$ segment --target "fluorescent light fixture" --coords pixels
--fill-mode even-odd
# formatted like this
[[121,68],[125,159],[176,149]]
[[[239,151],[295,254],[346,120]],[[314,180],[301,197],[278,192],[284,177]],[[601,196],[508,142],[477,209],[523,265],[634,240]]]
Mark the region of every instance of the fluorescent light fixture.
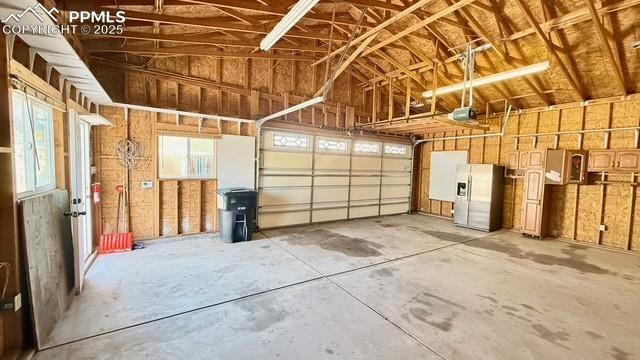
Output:
[[[473,88],[511,79],[529,75],[545,71],[549,69],[550,65],[549,61],[543,62],[496,74],[473,79]],[[447,94],[463,90],[465,87],[465,82],[435,89],[436,96]],[[429,90],[422,93],[423,98],[432,98],[434,90]],[[470,87],[469,81],[466,84],[466,88]]]
[[320,96],[306,101],[293,106],[262,118],[257,121],[257,126],[260,126],[267,121],[280,117],[293,112],[297,111],[324,101],[324,97]]
[[308,12],[320,1],[318,0],[299,0],[272,30],[264,37],[260,43],[260,48],[264,51],[268,50],[281,38]]

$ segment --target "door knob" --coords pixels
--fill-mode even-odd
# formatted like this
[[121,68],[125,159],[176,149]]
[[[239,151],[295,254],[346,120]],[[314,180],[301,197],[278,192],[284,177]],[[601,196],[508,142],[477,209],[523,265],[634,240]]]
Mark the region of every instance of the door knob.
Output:
[[81,212],[77,212],[75,215],[76,217],[82,215],[86,215],[86,211],[79,211]]

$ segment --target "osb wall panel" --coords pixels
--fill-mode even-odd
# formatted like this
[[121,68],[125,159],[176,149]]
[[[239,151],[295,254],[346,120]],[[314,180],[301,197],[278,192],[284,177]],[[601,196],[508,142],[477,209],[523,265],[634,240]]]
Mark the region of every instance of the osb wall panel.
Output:
[[201,226],[203,231],[210,232],[218,231],[217,216],[217,198],[216,194],[217,184],[218,183],[214,180],[202,182],[201,200],[202,208]]
[[[419,211],[442,216],[450,216],[451,203],[430,200],[428,192],[431,171],[429,162],[432,151],[453,150],[470,150],[470,163],[489,163],[505,165],[507,154],[515,149],[522,150],[554,148],[558,143],[558,148],[591,150],[600,149],[627,149],[636,147],[635,131],[611,132],[607,145],[605,132],[586,133],[581,137],[575,134],[552,135],[518,138],[508,136],[515,134],[531,134],[590,129],[601,129],[640,126],[640,99],[539,112],[528,112],[512,115],[506,128],[507,137],[497,137],[435,141],[422,145],[419,203]],[[621,184],[603,185],[593,184],[601,175],[592,174],[588,185],[550,186],[551,195],[549,232],[551,236],[565,238],[622,249],[640,250],[640,219],[640,213],[637,192],[632,186]],[[503,215],[503,227],[517,229],[521,227],[521,214],[524,183],[522,179],[506,179]],[[460,131],[432,135],[436,138],[474,134],[478,132]],[[611,181],[630,181],[630,174],[610,174],[607,179]],[[491,132],[499,131],[502,119],[490,117]],[[599,227],[601,222],[606,225],[607,230],[601,233]]]
[[129,120],[130,124],[129,128],[130,138],[135,141],[140,145],[144,158],[139,160],[139,164],[129,172],[129,202],[136,205],[130,207],[130,214],[131,230],[135,238],[145,238],[154,236],[154,206],[153,202],[154,196],[154,189],[142,189],[142,181],[154,181],[154,170],[151,165],[150,158],[152,152],[152,134],[150,130],[152,126],[151,112],[131,110],[129,113]]
[[160,199],[160,228],[161,226],[160,235],[165,236],[178,235],[178,209],[179,205],[178,200],[178,181],[159,181],[160,191],[159,197]]
[[179,181],[178,194],[179,199],[178,204],[179,222],[179,233],[184,234],[197,233],[201,231],[200,225],[201,219],[201,215],[200,211],[201,207],[201,182],[196,180],[192,180],[188,181]]

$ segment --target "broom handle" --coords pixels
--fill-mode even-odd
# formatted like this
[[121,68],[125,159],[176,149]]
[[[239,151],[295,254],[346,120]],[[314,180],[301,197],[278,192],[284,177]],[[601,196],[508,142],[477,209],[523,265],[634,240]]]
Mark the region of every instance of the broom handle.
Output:
[[122,193],[119,193],[118,198],[117,214],[116,221],[116,234],[119,233],[119,225],[120,217],[121,205]]

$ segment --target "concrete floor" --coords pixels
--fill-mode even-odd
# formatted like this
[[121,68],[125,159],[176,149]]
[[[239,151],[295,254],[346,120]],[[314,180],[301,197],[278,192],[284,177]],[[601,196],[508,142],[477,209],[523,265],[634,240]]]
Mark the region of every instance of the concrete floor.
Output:
[[143,250],[99,257],[87,276],[85,290],[62,319],[47,342],[48,349],[37,353],[36,359],[147,358],[170,359],[333,359],[537,359],[542,358],[626,360],[640,357],[640,257],[554,241],[531,241],[511,232],[485,233],[454,227],[449,221],[418,215],[396,216],[269,231],[257,241],[225,245],[213,236],[190,237],[174,241],[155,241]]

